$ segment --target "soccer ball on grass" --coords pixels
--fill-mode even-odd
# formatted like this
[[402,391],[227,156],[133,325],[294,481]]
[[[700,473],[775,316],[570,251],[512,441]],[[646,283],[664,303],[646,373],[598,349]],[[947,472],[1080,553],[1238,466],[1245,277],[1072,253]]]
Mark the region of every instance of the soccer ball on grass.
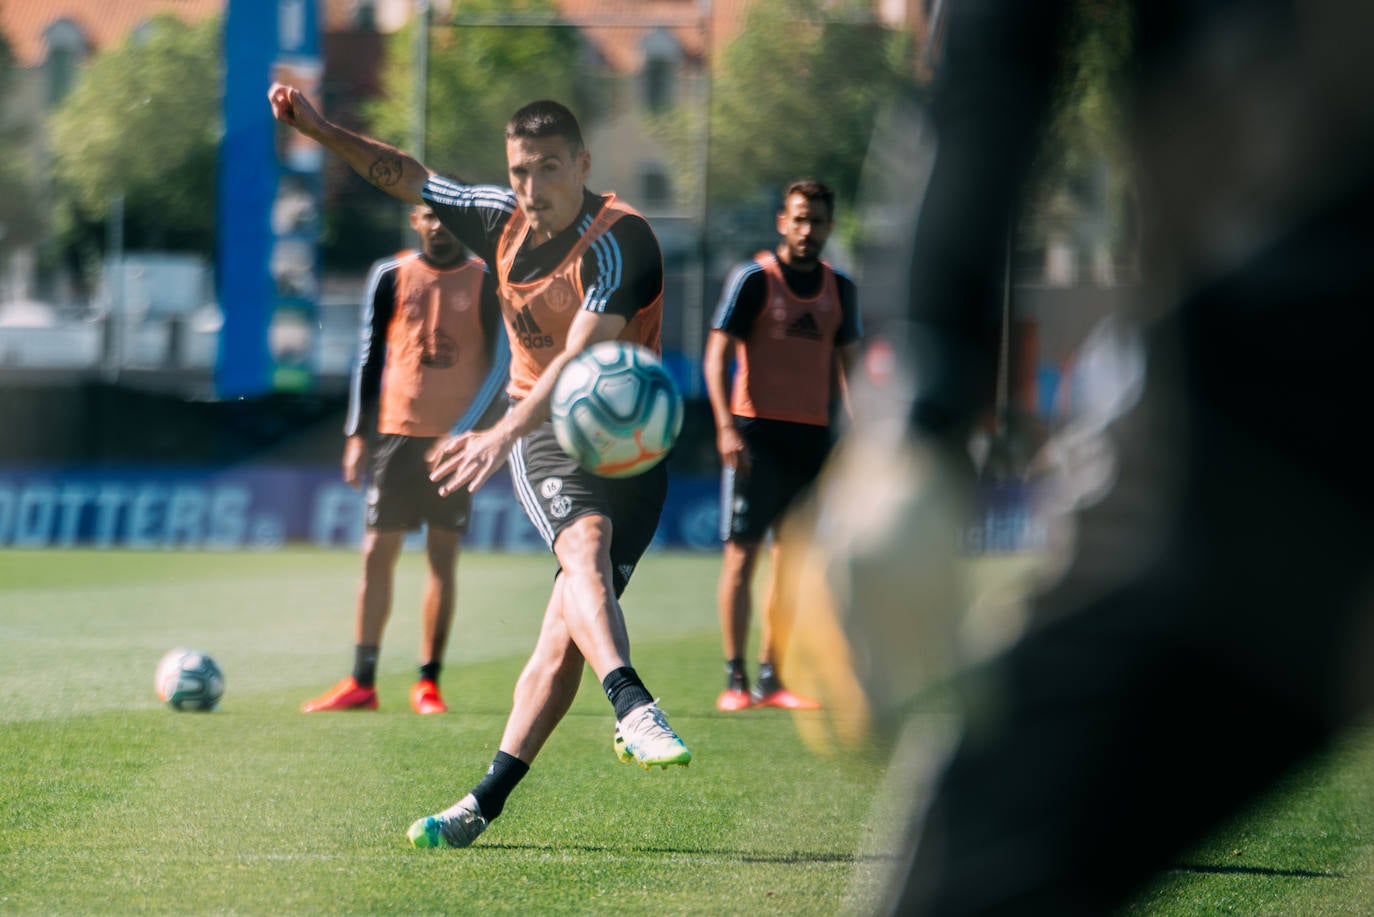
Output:
[[223,694],[224,680],[219,665],[208,655],[195,649],[177,648],[164,655],[157,666],[155,677],[155,687],[159,698],[175,710],[209,711],[216,708]]
[[640,474],[659,463],[673,446],[681,429],[684,412],[681,394],[657,357],[649,349],[624,341],[614,340],[593,344],[567,363],[557,379],[552,393],[551,410],[553,429],[563,450],[587,470],[607,478],[622,478]]

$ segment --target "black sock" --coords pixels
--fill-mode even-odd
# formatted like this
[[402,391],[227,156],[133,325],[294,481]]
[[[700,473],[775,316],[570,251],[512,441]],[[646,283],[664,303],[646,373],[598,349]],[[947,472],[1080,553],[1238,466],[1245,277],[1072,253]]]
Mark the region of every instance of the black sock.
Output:
[[775,672],[773,665],[769,663],[761,663],[759,673],[758,679],[756,683],[757,688],[763,693],[770,693],[781,689],[781,684]]
[[610,672],[602,681],[603,688],[614,708],[617,721],[623,719],[626,714],[639,707],[653,703],[653,698],[632,667],[620,667]]
[[728,688],[732,690],[747,690],[747,673],[742,656],[726,660],[727,682]]
[[442,662],[432,660],[423,664],[419,668],[419,680],[424,680],[431,681],[437,684],[442,666]]
[[478,803],[482,816],[489,821],[499,816],[509,795],[529,770],[529,766],[519,759],[504,752],[498,751],[485,776],[471,792]]
[[373,687],[375,683],[376,671],[379,654],[379,646],[359,644],[355,646],[355,660],[353,672],[353,677],[360,687]]

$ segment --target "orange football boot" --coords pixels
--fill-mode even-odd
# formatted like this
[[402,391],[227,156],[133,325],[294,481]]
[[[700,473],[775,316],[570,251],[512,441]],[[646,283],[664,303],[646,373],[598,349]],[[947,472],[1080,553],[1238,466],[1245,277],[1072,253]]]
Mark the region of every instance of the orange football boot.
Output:
[[429,714],[446,713],[448,709],[440,694],[438,686],[433,680],[423,679],[413,685],[410,696],[411,706],[417,714]]
[[791,710],[817,710],[822,707],[817,701],[794,693],[784,688],[780,687],[774,690],[766,692],[759,692],[756,688],[750,699],[753,707],[774,707]]
[[375,710],[378,706],[378,697],[375,687],[361,687],[351,675],[338,683],[324,694],[305,703],[302,707],[302,712],[308,713],[326,711],[357,710]]
[[716,709],[723,712],[735,712],[748,708],[751,703],[751,697],[747,690],[737,687],[729,687],[721,692],[716,701]]

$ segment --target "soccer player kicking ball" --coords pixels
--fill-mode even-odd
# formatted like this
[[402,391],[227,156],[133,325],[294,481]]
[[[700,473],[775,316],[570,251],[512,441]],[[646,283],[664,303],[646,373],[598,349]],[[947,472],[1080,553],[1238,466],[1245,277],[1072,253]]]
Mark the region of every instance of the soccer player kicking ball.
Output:
[[461,184],[434,174],[404,152],[326,121],[297,88],[275,83],[268,93],[274,117],[337,154],[373,184],[403,201],[428,204],[456,237],[494,268],[511,350],[510,410],[494,427],[448,439],[436,449],[433,475],[443,493],[474,491],[509,459],[516,494],[558,561],[558,571],[534,651],[516,683],[513,705],[496,755],[483,779],[454,806],[412,823],[407,835],[419,847],[470,845],[495,817],[575,698],[584,664],[595,671],[616,714],[615,747],[622,760],[648,766],[686,765],[692,757],[631,665],[629,640],[619,598],[656,529],[667,490],[667,469],[661,464],[635,478],[603,479],[583,470],[560,450],[549,423],[549,402],[556,376],[570,358],[594,342],[621,338],[660,352],[663,274],[661,251],[646,221],[612,194],[595,195],[583,187],[591,164],[575,117],[558,102],[533,102],[514,114],[505,128],[510,188]]
[[[833,442],[831,429],[832,399],[858,358],[862,331],[854,282],[819,259],[834,223],[834,194],[826,185],[810,180],[788,184],[775,222],[781,239],[775,248],[734,269],[723,290],[704,354],[704,372],[717,430],[717,446],[722,464],[721,536],[724,544],[718,599],[728,683],[716,702],[724,712],[763,706],[812,710],[818,703],[786,689],[777,671],[793,610],[786,596],[791,549],[776,527],[790,505],[815,481]],[[750,691],[744,661],[751,616],[751,582],[760,547],[771,529],[774,535],[770,579],[761,632],[759,677]],[[737,368],[731,388],[730,371],[732,355]]]

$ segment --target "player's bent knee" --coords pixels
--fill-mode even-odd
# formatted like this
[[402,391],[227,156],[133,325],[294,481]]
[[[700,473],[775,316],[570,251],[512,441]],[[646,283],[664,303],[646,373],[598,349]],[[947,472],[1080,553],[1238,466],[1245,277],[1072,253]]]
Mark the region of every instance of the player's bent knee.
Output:
[[565,528],[559,535],[554,547],[555,554],[563,568],[563,575],[583,573],[596,570],[602,566],[609,566],[611,531],[610,521],[603,516],[588,514]]

